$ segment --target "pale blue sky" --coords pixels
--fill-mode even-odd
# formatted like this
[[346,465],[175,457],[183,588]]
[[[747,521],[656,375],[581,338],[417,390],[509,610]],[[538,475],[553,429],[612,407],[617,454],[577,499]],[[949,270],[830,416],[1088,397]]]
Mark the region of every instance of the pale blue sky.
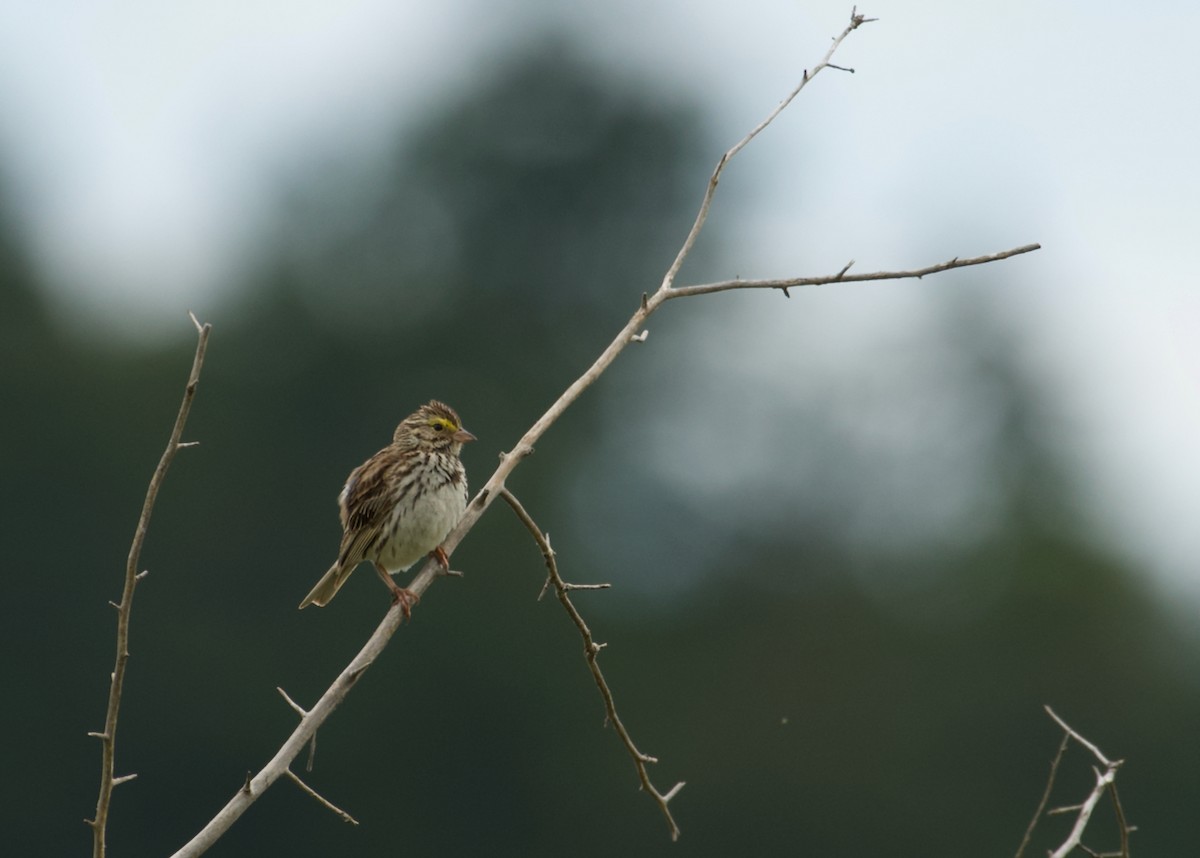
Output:
[[[827,73],[729,170],[717,206],[736,270],[703,273],[701,278],[827,273],[856,258],[860,270],[913,266],[1040,241],[1045,250],[1007,264],[990,304],[1020,331],[1023,358],[1057,386],[1074,436],[1059,441],[1081,465],[1094,513],[1170,593],[1200,594],[1200,384],[1200,291],[1190,256],[1200,224],[1200,54],[1193,45],[1200,9],[1187,4],[929,2],[863,4],[862,11],[882,19],[851,36],[836,58],[857,74]],[[714,138],[731,144],[778,101],[846,23],[851,5],[844,2],[649,0],[581,4],[455,0],[438,4],[367,0],[333,3],[208,0],[0,4],[0,166],[26,236],[61,308],[92,325],[143,335],[185,327],[184,309],[205,310],[235,280],[282,176],[322,152],[344,159],[368,153],[451,87],[464,87],[512,42],[554,20],[616,69],[645,73],[707,105]],[[804,306],[828,332],[789,352],[798,361],[822,360],[853,384],[930,324],[922,290],[953,286],[947,280],[895,289],[822,290]],[[788,318],[773,301],[727,302],[762,349],[789,335]],[[756,361],[744,342],[713,357],[752,378]]]

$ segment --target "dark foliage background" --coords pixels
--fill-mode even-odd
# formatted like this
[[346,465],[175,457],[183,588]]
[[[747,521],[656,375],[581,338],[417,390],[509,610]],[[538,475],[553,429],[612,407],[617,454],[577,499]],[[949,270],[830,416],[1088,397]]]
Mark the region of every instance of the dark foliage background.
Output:
[[[716,320],[742,302],[774,302],[796,325],[785,354],[821,325],[806,297],[746,293],[668,306],[647,345],[633,350],[552,431],[510,484],[553,539],[569,579],[614,581],[614,591],[577,597],[605,649],[602,660],[636,740],[663,761],[654,773],[661,788],[689,781],[674,806],[684,837],[673,846],[604,718],[572,627],[554,601],[534,601],[544,575],[537,549],[501,504],[492,509],[454,557],[466,579],[440,582],[322,734],[312,784],[363,822],[351,829],[284,782],[257,804],[211,854],[497,855],[1012,854],[1039,796],[1059,734],[1040,709],[1047,702],[1110,754],[1128,759],[1119,781],[1140,853],[1185,855],[1191,845],[1200,700],[1196,642],[1175,629],[1135,572],[1102,553],[1075,513],[1069,468],[1055,457],[1053,404],[972,296],[1021,271],[1017,266],[901,287],[929,291],[944,323],[930,349],[959,369],[917,428],[936,437],[941,411],[981,413],[993,430],[972,458],[991,503],[988,524],[934,541],[865,538],[843,525],[865,506],[900,518],[913,493],[938,493],[946,472],[916,460],[879,466],[829,418],[849,392],[821,387],[821,366],[786,377],[762,366],[763,385],[748,393],[704,366]],[[388,440],[396,420],[432,395],[454,404],[480,440],[465,456],[476,487],[502,452],[590,361],[664,270],[690,222],[715,151],[694,108],[578,62],[563,42],[530,47],[372,164],[323,164],[290,180],[255,274],[216,314],[208,363],[187,435],[202,445],[180,455],[162,493],[142,562],[152,575],[138,588],[117,769],[140,777],[117,791],[109,839],[112,855],[161,855],[180,847],[275,750],[294,722],[274,687],[311,702],[360,646],[388,604],[373,575],[361,571],[329,609],[297,612],[294,606],[328,564],[338,535],[333,500],[347,471]],[[194,341],[181,308],[179,341],[163,349],[78,340],[48,316],[10,220],[0,236],[0,498],[11,587],[3,605],[6,850],[15,855],[86,854],[100,750],[84,733],[102,726],[121,573],[140,502],[176,410]],[[1092,783],[1085,754],[1070,750],[1058,803],[1079,801]],[[936,382],[923,353],[896,355],[906,383]],[[717,233],[688,268],[702,277],[721,264]],[[884,369],[879,383],[854,392],[867,406],[895,395]],[[1088,843],[1111,848],[1116,836],[1100,816]],[[1066,832],[1063,819],[1028,854]],[[683,421],[698,393],[710,406]]]

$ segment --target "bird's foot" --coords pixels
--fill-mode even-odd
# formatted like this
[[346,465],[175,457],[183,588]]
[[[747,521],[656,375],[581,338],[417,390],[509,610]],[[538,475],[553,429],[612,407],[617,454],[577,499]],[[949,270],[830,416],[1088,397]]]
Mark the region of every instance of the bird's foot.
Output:
[[411,610],[420,600],[419,596],[412,590],[394,585],[391,589],[393,606],[399,604],[405,620],[411,620]]

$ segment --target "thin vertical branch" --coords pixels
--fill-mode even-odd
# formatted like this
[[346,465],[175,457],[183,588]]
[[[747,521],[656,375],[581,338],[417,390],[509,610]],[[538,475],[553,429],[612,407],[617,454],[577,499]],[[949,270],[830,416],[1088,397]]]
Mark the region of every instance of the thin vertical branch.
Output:
[[1021,843],[1014,858],[1021,858],[1031,839],[1033,832],[1045,811],[1056,779],[1058,768],[1069,744],[1070,738],[1069,734],[1064,734],[1051,764],[1048,780],[1040,801],[1027,828]]
[[138,570],[140,556],[159,490],[175,455],[181,448],[195,445],[180,441],[196,393],[205,356],[211,325],[200,323],[193,314],[188,313],[199,334],[191,370],[183,397],[169,440],[150,481],[128,555],[121,601],[116,606],[118,614],[115,663],[112,673],[104,730],[88,734],[102,740],[102,761],[100,785],[95,817],[86,821],[93,830],[93,858],[104,858],[106,851],[106,834],[113,787],[137,777],[133,774],[115,777],[115,741],[124,680],[129,653],[128,645],[133,596],[137,584],[147,572]]

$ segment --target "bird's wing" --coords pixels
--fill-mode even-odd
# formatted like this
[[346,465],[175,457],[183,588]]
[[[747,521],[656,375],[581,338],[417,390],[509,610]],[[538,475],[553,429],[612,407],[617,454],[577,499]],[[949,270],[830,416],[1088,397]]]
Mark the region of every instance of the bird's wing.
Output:
[[351,562],[356,565],[363,560],[370,547],[377,539],[391,511],[385,489],[388,460],[378,453],[353,471],[348,480],[340,498],[340,511],[344,530],[340,553],[341,562],[343,566]]

